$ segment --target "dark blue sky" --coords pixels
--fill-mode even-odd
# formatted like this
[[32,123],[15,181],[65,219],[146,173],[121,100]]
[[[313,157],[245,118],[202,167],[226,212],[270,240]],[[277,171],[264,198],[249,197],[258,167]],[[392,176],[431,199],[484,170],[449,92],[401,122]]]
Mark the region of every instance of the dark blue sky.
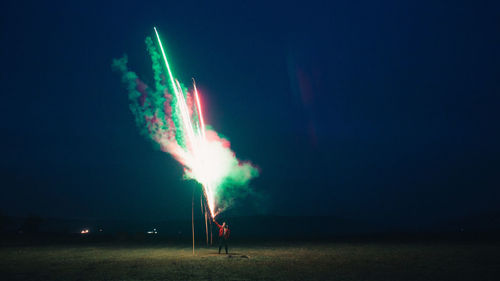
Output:
[[239,158],[250,160],[261,168],[261,176],[250,184],[261,196],[241,201],[232,211],[241,214],[329,215],[397,224],[417,224],[499,211],[499,120],[500,6],[494,1],[328,1],[281,2],[183,1],[153,3],[124,1],[113,3],[63,1],[47,3],[4,0],[1,5],[0,72],[2,150],[0,206],[3,212],[13,215],[35,214],[58,217],[161,219],[190,216],[192,184],[181,180],[182,168],[167,155],[157,150],[139,134],[128,106],[127,94],[118,74],[111,71],[111,60],[127,53],[131,67],[147,82],[152,81],[150,61],[143,41],[155,25],[160,29],[176,72],[187,83],[193,75],[205,96],[207,120],[216,130],[229,138]]

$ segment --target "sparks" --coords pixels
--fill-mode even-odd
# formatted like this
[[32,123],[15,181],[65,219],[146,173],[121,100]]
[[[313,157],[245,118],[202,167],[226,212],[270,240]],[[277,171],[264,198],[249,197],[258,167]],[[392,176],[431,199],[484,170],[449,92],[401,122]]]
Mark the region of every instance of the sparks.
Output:
[[144,134],[160,145],[161,149],[170,154],[183,165],[186,177],[195,180],[201,184],[203,192],[212,219],[232,202],[231,198],[224,199],[224,187],[231,186],[233,192],[239,188],[246,188],[248,180],[258,175],[258,171],[250,162],[240,162],[231,149],[228,141],[206,126],[203,111],[200,94],[193,78],[193,89],[190,93],[174,75],[170,66],[158,30],[154,29],[160,53],[150,37],[146,37],[146,43],[153,62],[153,67],[156,87],[153,91],[146,84],[139,80],[136,74],[127,69],[127,56],[113,62],[113,66],[123,74],[122,79],[128,87],[131,104],[131,109],[136,118],[136,123]]
[[199,127],[198,134],[195,133],[194,126],[190,117],[188,108],[181,85],[173,76],[159,35],[157,30],[154,26],[155,33],[162,53],[163,59],[169,75],[170,81],[178,102],[178,106],[181,113],[185,132],[187,132],[191,147],[190,151],[188,151],[189,157],[191,163],[187,164],[195,179],[196,179],[202,184],[205,197],[207,201],[212,218],[215,217],[215,201],[213,189],[214,179],[209,176],[211,169],[207,169],[210,165],[210,152],[206,150],[209,149],[205,135],[205,128],[199,96],[195,81],[193,80],[194,93],[196,101],[196,106],[200,125]]

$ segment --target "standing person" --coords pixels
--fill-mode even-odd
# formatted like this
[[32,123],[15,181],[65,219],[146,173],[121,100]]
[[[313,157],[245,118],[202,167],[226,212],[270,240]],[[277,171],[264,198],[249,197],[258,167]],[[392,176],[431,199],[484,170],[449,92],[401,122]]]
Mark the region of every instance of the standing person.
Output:
[[215,225],[216,224],[219,229],[219,254],[220,254],[222,246],[224,245],[226,254],[228,254],[228,247],[227,242],[229,238],[230,234],[230,230],[228,226],[224,221],[222,225],[221,225],[216,222],[214,218]]

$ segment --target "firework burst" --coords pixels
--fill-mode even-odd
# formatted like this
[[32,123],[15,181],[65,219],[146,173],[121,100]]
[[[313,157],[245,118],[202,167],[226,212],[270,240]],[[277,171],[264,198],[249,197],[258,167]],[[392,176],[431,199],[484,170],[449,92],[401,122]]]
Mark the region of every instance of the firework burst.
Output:
[[193,87],[190,92],[176,79],[170,66],[157,29],[154,28],[158,49],[150,37],[146,37],[146,45],[152,60],[155,84],[154,90],[140,80],[136,74],[128,69],[127,65],[128,61],[127,56],[113,61],[113,67],[122,73],[122,80],[129,90],[130,107],[141,133],[154,141],[159,146],[161,150],[167,152],[183,165],[186,178],[195,180],[201,184],[210,214],[213,218],[231,203],[231,198],[223,198],[225,188],[245,190],[250,179],[258,175],[258,170],[249,162],[242,162],[237,159],[234,152],[230,148],[230,144],[228,140],[219,136],[214,130],[208,129],[203,118],[203,109],[200,95],[193,78]]

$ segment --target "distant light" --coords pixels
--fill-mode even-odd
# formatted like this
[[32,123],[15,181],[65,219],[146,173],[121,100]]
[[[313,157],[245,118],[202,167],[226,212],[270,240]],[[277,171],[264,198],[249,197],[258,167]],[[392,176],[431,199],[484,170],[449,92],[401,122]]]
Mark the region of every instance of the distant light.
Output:
[[155,227],[152,231],[147,231],[148,234],[158,234],[158,233],[156,229]]
[[82,231],[81,229],[81,234],[88,234],[89,233],[89,229],[83,229]]

